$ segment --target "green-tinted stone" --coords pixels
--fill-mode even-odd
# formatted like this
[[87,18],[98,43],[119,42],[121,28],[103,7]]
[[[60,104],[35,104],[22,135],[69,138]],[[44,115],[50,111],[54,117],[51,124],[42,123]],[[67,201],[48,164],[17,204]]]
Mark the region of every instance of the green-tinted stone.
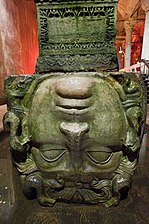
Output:
[[26,195],[32,194],[33,189],[36,189],[38,199],[41,204],[51,206],[57,201],[65,201],[90,203],[92,204],[104,202],[107,207],[118,203],[122,190],[130,187],[131,176],[135,170],[144,129],[146,103],[144,87],[140,76],[135,74],[120,73],[114,73],[75,72],[71,73],[53,73],[45,75],[25,76],[13,76],[6,79],[5,84],[5,91],[8,98],[9,111],[5,114],[4,121],[5,127],[10,129],[10,145],[15,164],[21,175],[21,181],[23,190]]
[[116,17],[117,1],[109,0],[104,1],[98,0],[92,1],[88,0],[76,1],[52,1],[36,1],[38,16],[39,45],[39,55],[36,69],[39,73],[43,73],[51,71],[81,71],[98,70],[107,71],[116,69],[118,68],[116,53],[114,47],[114,41],[116,33],[115,27]]

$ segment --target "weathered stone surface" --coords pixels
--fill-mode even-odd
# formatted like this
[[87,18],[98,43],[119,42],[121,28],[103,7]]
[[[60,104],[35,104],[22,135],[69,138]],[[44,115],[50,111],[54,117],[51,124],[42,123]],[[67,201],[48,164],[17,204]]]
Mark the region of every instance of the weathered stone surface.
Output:
[[[18,178],[15,174],[11,172],[12,166],[7,164],[11,164],[9,149],[8,140],[3,137],[1,132],[0,134],[0,158],[3,159],[7,159],[7,163],[3,163],[1,160],[1,175],[3,173],[3,179],[0,175],[1,194],[4,193],[3,195],[9,195],[9,201],[7,196],[5,199],[6,204],[0,204],[0,224],[31,224],[29,223],[37,224],[79,224],[106,224],[110,223],[115,224],[119,223],[124,224],[147,224],[149,221],[148,211],[149,205],[149,187],[149,166],[148,162],[149,158],[148,147],[146,147],[146,143],[148,140],[145,136],[143,147],[141,148],[140,155],[139,163],[133,177],[133,183],[128,195],[127,199],[121,201],[119,206],[108,209],[101,205],[92,205],[65,203],[60,202],[56,203],[54,207],[47,207],[41,206],[36,200],[29,200],[25,197],[21,191],[20,185],[16,186],[14,182],[10,181],[10,175],[12,180],[13,179],[17,180]],[[8,211],[8,210],[12,212],[13,209],[12,202],[10,204],[10,197],[13,196],[12,192],[12,188],[15,189],[16,196],[13,201],[16,206],[16,212],[11,213],[12,217]],[[5,186],[9,187],[5,190]]]
[[[75,71],[83,70],[87,72],[54,73],[39,75],[11,76],[5,82],[5,92],[8,99],[8,111],[4,118],[5,129],[10,131],[10,147],[14,163],[20,174],[22,189],[26,196],[32,198],[36,197],[41,205],[52,206],[57,202],[70,202],[92,204],[104,203],[106,207],[117,205],[123,193],[130,189],[131,178],[135,170],[144,129],[146,101],[144,87],[139,75],[120,73],[88,72],[90,70],[111,70],[116,68],[116,58],[113,44],[115,33],[115,8],[117,1],[97,1],[83,1],[79,2],[61,1],[41,1],[37,1],[39,24],[39,31],[40,53],[37,65],[37,70],[42,73],[54,70]],[[59,221],[53,216],[54,222]]]
[[38,19],[39,43],[39,55],[36,70],[40,73],[45,73],[51,71],[97,71],[101,71],[117,70],[118,66],[117,63],[117,59],[114,47],[114,40],[116,33],[115,29],[117,0],[108,0],[104,1],[100,0],[91,1],[87,0],[77,1],[71,1],[65,0],[55,1],[48,0],[44,1],[35,1],[37,5]]
[[24,76],[11,76],[5,82],[5,92],[8,98],[8,105],[9,109],[4,118],[4,122],[6,129],[10,129],[10,145],[15,164],[21,176],[22,189],[27,196],[33,196],[35,192],[40,204],[51,206],[57,201],[68,201],[94,204],[103,203],[108,207],[112,205],[117,205],[123,191],[129,189],[132,176],[136,167],[140,147],[144,128],[146,103],[144,87],[140,76],[126,73],[105,73],[82,72],[78,73],[56,73],[44,75]]

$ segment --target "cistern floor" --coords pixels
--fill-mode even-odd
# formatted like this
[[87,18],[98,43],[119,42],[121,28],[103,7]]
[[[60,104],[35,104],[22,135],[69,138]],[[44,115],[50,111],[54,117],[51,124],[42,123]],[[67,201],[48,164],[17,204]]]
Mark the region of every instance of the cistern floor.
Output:
[[132,179],[132,186],[129,191],[128,195],[125,199],[120,201],[120,204],[116,207],[106,208],[102,205],[82,205],[72,204],[58,203],[53,207],[43,207],[38,204],[36,200],[29,200],[22,194],[18,179],[19,179],[14,169],[12,168],[10,156],[8,149],[8,139],[6,135],[1,133],[0,152],[0,191],[2,192],[0,195],[0,224],[11,224],[149,224],[149,134],[145,134],[140,152],[140,156],[138,165],[134,175]]

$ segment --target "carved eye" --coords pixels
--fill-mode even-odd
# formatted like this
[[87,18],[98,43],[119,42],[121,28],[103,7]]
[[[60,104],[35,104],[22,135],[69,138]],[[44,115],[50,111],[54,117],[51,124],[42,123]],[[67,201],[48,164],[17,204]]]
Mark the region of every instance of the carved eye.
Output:
[[53,149],[52,150],[51,145],[44,145],[46,146],[42,146],[40,149],[40,153],[43,159],[49,162],[54,162],[60,159],[64,154],[64,152],[65,154],[67,150],[65,149],[59,148],[59,146],[54,147],[54,145],[52,145]]
[[109,162],[113,155],[113,151],[112,153],[111,149],[104,147],[99,148],[101,149],[95,149],[88,151],[86,151],[86,153],[88,156],[94,163],[99,164],[104,164],[108,162]]

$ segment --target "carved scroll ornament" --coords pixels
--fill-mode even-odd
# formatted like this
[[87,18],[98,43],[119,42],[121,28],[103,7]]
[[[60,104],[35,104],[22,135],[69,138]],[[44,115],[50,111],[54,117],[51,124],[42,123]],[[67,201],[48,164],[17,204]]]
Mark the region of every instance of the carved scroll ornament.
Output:
[[6,129],[10,131],[10,147],[15,166],[19,172],[23,191],[28,197],[32,197],[35,193],[39,202],[43,205],[52,206],[57,201],[80,202],[93,204],[104,203],[107,207],[118,204],[122,193],[130,188],[131,178],[137,165],[138,155],[143,135],[145,116],[145,108],[146,106],[145,93],[142,81],[138,75],[122,73],[122,74],[114,73],[81,73],[56,73],[40,76],[41,75],[13,76],[6,79],[5,84],[5,92],[8,99],[8,111],[5,115],[4,120],[4,125]]
[[97,71],[97,69],[104,71],[114,71],[118,69],[118,64],[114,45],[114,41],[116,33],[115,25],[116,21],[116,16],[117,0],[105,0],[107,1],[99,0],[84,0],[80,1],[60,0],[59,1],[53,0],[37,0],[36,3],[37,7],[38,19],[39,45],[39,55],[36,68],[36,73],[46,73],[52,71]]

